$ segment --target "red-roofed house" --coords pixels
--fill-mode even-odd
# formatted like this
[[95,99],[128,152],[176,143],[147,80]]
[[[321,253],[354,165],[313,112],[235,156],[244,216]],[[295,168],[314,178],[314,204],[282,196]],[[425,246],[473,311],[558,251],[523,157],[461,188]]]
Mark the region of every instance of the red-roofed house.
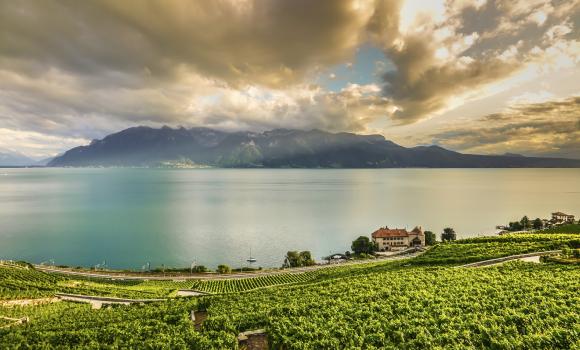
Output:
[[406,248],[416,246],[425,246],[425,237],[421,227],[419,226],[408,232],[406,229],[390,229],[387,227],[381,228],[372,233],[372,240],[377,244],[380,251],[385,251],[405,249]]

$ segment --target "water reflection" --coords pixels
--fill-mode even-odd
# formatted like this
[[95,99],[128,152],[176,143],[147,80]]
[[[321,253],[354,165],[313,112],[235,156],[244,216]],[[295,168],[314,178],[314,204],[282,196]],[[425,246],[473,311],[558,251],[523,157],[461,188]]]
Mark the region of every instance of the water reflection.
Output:
[[554,210],[580,214],[579,169],[396,169],[374,170],[255,170],[214,169],[194,170],[126,169],[3,169],[7,175],[0,177],[0,256],[40,262],[52,258],[59,264],[91,266],[106,260],[110,267],[139,268],[150,261],[153,266],[167,265],[189,266],[193,260],[209,266],[225,263],[235,267],[244,264],[251,251],[260,266],[278,266],[287,250],[311,250],[316,257],[347,250],[355,236],[369,233],[379,226],[408,227],[419,225],[437,232],[446,226],[453,226],[461,237],[492,232],[495,225],[524,215],[545,217]]

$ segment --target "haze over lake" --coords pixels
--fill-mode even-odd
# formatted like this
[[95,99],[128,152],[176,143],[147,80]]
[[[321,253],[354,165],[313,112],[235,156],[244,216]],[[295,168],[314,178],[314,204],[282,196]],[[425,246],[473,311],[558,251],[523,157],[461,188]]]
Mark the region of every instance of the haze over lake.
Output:
[[413,228],[416,224],[438,233],[446,226],[453,226],[460,237],[493,233],[496,226],[527,214],[531,217],[547,217],[554,210],[580,214],[580,169],[422,169],[340,170],[201,169],[197,170],[140,169],[0,169],[0,256],[39,263],[53,259],[56,264],[92,266],[105,261],[109,267],[139,269],[148,262],[153,266],[190,266],[192,261],[212,267],[223,262],[237,268],[251,253],[258,260],[255,266],[279,266],[287,250],[311,250],[316,259],[333,252],[349,251],[351,241],[359,235],[367,235],[380,226]]

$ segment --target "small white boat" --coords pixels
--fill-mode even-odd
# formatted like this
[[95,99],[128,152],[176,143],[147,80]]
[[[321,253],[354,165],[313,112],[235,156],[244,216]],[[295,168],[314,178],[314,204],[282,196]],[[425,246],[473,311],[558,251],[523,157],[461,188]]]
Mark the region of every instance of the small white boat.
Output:
[[250,249],[250,256],[247,260],[247,262],[252,263],[256,262],[258,260],[252,257],[251,248]]

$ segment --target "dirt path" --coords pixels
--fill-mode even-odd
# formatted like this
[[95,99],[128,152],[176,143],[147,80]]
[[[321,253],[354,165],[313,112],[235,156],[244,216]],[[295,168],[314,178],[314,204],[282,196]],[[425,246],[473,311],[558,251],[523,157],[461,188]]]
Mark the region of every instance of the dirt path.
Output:
[[527,257],[518,259],[518,260],[526,262],[540,263],[540,256],[533,256],[531,257]]
[[60,301],[60,300],[61,299],[52,297],[53,298],[47,298],[27,299],[5,300],[0,300],[0,307],[4,307],[25,306],[30,306],[43,304],[54,303]]

